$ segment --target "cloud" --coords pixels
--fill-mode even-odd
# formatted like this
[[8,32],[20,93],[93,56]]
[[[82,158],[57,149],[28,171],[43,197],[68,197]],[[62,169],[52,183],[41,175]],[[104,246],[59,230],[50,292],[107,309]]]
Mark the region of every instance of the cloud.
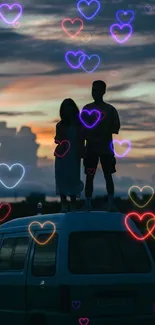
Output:
[[42,111],[38,111],[22,112],[18,111],[12,112],[8,111],[10,112],[4,111],[4,112],[2,111],[1,110],[0,115],[4,117],[7,116],[5,117],[10,116],[20,116],[24,115],[33,116],[45,116],[46,114],[46,113]]

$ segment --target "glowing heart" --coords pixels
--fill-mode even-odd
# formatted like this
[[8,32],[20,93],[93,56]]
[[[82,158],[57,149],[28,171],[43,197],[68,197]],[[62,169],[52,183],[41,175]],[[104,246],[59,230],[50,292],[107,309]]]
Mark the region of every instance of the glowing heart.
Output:
[[7,207],[7,211],[5,215],[3,216],[5,217],[0,218],[0,222],[1,222],[5,221],[11,212],[11,208],[10,204],[6,203],[2,203],[1,205],[0,203],[0,209],[1,211],[3,207]]
[[[89,111],[89,110],[84,109],[79,113],[79,117],[83,125],[87,128],[93,128],[99,121],[101,117],[101,112],[95,109]],[[96,120],[92,125],[88,125],[84,120],[83,121],[82,114],[85,113],[89,115],[89,116],[93,114],[97,115],[96,116]]]
[[[19,4],[7,5],[9,4],[4,4],[0,5],[0,15],[4,22],[8,24],[14,24],[20,17],[22,13],[22,6]],[[17,13],[15,18],[13,20],[9,21],[6,18],[3,12],[3,10],[4,8],[10,11],[12,11],[14,9],[18,10],[18,13]]]
[[85,41],[83,42],[88,43],[91,39],[92,38],[90,34],[85,34],[81,36],[82,41]]
[[87,171],[89,175],[94,175],[96,171],[96,169],[94,168],[88,168]]
[[106,112],[100,111],[101,115],[100,121],[104,120],[106,116]]
[[[37,221],[34,221],[30,223],[28,227],[28,229],[29,233],[36,243],[40,245],[44,245],[48,243],[52,238],[54,235],[56,231],[56,227],[54,223],[50,221],[47,221],[42,224],[41,223]],[[43,228],[45,224],[49,224],[53,226],[53,230],[51,234],[47,240],[43,242],[41,242],[37,239],[36,239],[31,230],[32,226],[32,225],[36,224],[35,225],[37,224],[41,227],[39,228]]]
[[12,189],[16,187],[20,182],[23,178],[25,174],[25,168],[21,165],[22,164],[16,163],[9,167],[7,164],[3,163],[2,164],[1,162],[0,167],[3,166],[7,167],[9,170],[9,171],[13,170],[11,169],[18,166],[22,169],[22,175],[19,180],[14,184],[16,185],[11,186],[7,186],[0,178],[0,182],[4,187],[8,189]]
[[[74,69],[78,69],[81,65],[85,59],[85,57],[84,52],[80,51],[77,52],[69,51],[65,54],[65,59],[69,66]],[[74,55],[74,58],[80,55],[81,58],[81,54],[82,56],[83,54],[83,58],[82,62],[80,61],[79,63],[79,60],[80,58],[78,60],[78,64],[77,65],[73,65],[70,60],[71,60],[71,56],[73,57]]]
[[[81,65],[81,66],[85,72],[90,73],[94,72],[97,68],[100,62],[100,59],[98,55],[94,54],[90,56],[89,56],[85,54],[81,55],[79,60]],[[94,67],[90,70],[88,70],[84,67],[83,63],[87,62],[86,61],[86,57],[89,61],[93,59],[91,58],[95,58],[95,62],[96,60],[97,62]],[[82,58],[82,63],[81,61]]]
[[[60,144],[58,146],[55,150],[55,155],[60,158],[64,157],[68,152],[70,148],[70,146],[71,146],[69,141],[68,140],[64,140],[60,142],[60,141],[57,140],[57,142]],[[62,155],[61,153],[61,155],[56,152],[57,148],[60,148],[60,147],[63,143],[67,143],[68,147],[64,152]]]
[[148,13],[152,11],[152,7],[148,5],[147,4],[144,8],[145,12],[147,12]]
[[[127,215],[126,214],[125,221],[125,225],[128,230],[134,238],[141,241],[142,240],[144,240],[149,237],[155,228],[155,215],[153,213],[149,212],[143,213],[145,214],[139,215],[139,214],[135,212],[132,212]],[[128,222],[130,217],[134,217],[136,216],[139,221],[143,221],[143,219],[147,217],[148,216],[149,216],[153,217],[154,223],[154,224],[150,230],[149,228],[149,231],[144,235],[140,234],[142,235],[137,234],[132,231],[131,227]]]
[[[72,38],[76,37],[84,27],[83,20],[79,18],[72,19],[68,18],[65,18],[62,22],[62,27],[66,34],[70,36]],[[66,22],[70,22],[72,25],[76,22],[79,21],[81,25],[78,29],[77,32],[76,32],[72,35],[67,29],[67,27],[65,27]]]
[[[110,31],[111,35],[115,41],[116,40],[119,44],[120,42],[120,44],[125,42],[129,39],[132,34],[132,26],[129,24],[125,24],[121,25],[117,24],[113,24],[112,26],[111,24]],[[128,33],[127,36],[125,36],[122,40],[118,38],[119,35],[115,33],[115,29],[116,27],[120,29],[120,30],[127,29],[128,29]]]
[[79,320],[79,324],[82,325],[88,325],[89,323],[89,319],[87,318],[80,318]]
[[147,229],[150,234],[151,235],[154,240],[155,238],[155,237],[152,232],[150,228],[149,229],[149,225],[153,220],[154,222],[154,219],[150,219],[149,221],[148,219],[147,225]]
[[72,306],[75,310],[76,309],[80,308],[81,304],[81,302],[79,301],[72,301]]
[[[116,156],[120,158],[125,156],[126,155],[127,155],[131,148],[131,142],[128,140],[123,140],[121,141],[117,140],[113,140],[110,146],[112,151],[113,151]],[[128,146],[124,153],[121,155],[120,155],[114,150],[113,145],[116,143],[118,143],[120,146],[124,144],[127,144]]]
[[[131,188],[130,186],[128,193],[130,198],[134,204],[140,208],[142,208],[146,206],[152,199],[154,194],[154,190],[153,188],[149,186],[145,186],[141,188],[138,186],[132,186]],[[152,193],[150,198],[148,200],[144,205],[141,205],[137,204],[137,203],[132,197],[131,190],[134,188],[138,188],[141,193],[142,193],[143,189],[147,189],[146,188],[150,189]]]
[[[86,1],[88,0],[80,0],[79,2],[78,0],[77,7],[78,11],[80,12],[83,17],[84,15],[84,18],[90,20],[97,14],[100,9],[100,2],[96,0]],[[85,15],[80,7],[82,3],[84,3],[88,5],[89,6],[94,2],[96,5],[97,3],[97,8],[93,15],[89,16],[87,16]]]
[[114,76],[118,75],[117,74],[117,71],[111,71],[111,75]]
[[13,27],[17,29],[17,27],[18,29],[21,25],[19,21],[17,23],[16,21],[13,25]]
[[122,22],[121,17],[122,13],[124,16],[124,18],[130,15],[131,19],[130,17],[129,21],[124,21],[126,22],[124,23],[130,24],[130,23],[134,18],[134,12],[132,10],[122,11],[124,10],[119,10],[118,12],[117,10],[116,17],[117,19],[122,25],[124,22]]

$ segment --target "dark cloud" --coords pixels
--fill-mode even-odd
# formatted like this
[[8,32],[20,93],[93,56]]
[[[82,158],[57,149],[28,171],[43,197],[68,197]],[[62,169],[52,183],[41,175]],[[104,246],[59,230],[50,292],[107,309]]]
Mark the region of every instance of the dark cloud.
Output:
[[4,116],[2,117],[9,116],[20,116],[24,115],[31,116],[43,116],[47,115],[45,112],[41,111],[32,111],[28,112],[14,111],[15,112],[7,111],[0,111],[0,116]]

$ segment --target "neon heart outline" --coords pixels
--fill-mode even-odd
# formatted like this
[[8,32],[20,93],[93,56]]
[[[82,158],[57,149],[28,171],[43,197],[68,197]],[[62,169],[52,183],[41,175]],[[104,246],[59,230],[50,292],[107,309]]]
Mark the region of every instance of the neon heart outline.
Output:
[[[125,24],[121,25],[117,24],[113,24],[112,26],[111,24],[110,31],[111,35],[115,41],[116,41],[121,44],[125,42],[129,39],[132,34],[133,30],[131,25],[129,24]],[[122,30],[125,26],[129,27],[130,31],[128,35],[122,40],[118,40],[117,37],[117,33],[116,36],[112,30],[115,26],[116,26],[120,27],[118,28]]]
[[[91,34],[83,34],[85,35],[81,36],[81,38],[84,43],[88,43],[91,39],[92,38]],[[89,40],[87,41],[85,41],[85,37],[87,37],[88,40],[88,37],[86,36],[89,36]]]
[[[90,20],[94,17],[95,17],[98,12],[99,11],[101,6],[99,1],[97,0],[93,0],[89,1],[85,0],[80,0],[79,2],[78,0],[77,7],[77,8],[80,13],[85,19]],[[80,3],[83,2],[87,3],[88,7],[91,3],[92,2],[93,2],[97,3],[98,7],[94,14],[90,17],[86,16],[82,11],[80,8]]]
[[0,204],[0,208],[1,210],[2,206],[7,206],[9,209],[7,213],[3,218],[2,220],[0,217],[0,222],[2,222],[7,219],[7,218],[11,212],[11,207],[9,203],[2,203]]
[[[106,112],[105,111],[101,111],[100,109],[101,115],[100,121],[101,120],[102,122],[103,118],[104,120],[106,116]],[[103,115],[105,116],[102,116]]]
[[[150,232],[149,226],[149,222],[153,220],[154,219],[151,219],[147,221],[147,225],[146,226],[148,231]],[[154,240],[155,238],[152,232],[149,234],[151,235]]]
[[[128,154],[128,153],[131,149],[131,142],[128,140],[113,140],[110,145],[111,149],[118,158],[122,158],[126,155]],[[123,155],[121,155],[117,154],[117,153],[113,147],[111,146],[113,145],[115,145],[113,144],[117,142],[120,146],[123,142],[127,142],[129,146],[126,150]]]
[[[79,301],[72,301],[72,306],[75,310],[76,309],[80,308],[81,304],[81,302]],[[77,304],[78,302],[78,306],[75,306],[75,304]]]
[[65,57],[65,59],[68,64],[71,68],[76,69],[80,68],[81,64],[82,62],[83,64],[83,62],[85,58],[85,56],[83,60],[83,61],[76,66],[76,67],[71,64],[68,58],[68,55],[72,54],[75,58],[79,52],[80,53],[82,54],[80,57],[85,54],[83,53],[85,52],[79,51],[75,52],[71,51],[67,51],[69,52],[66,52]]
[[[89,323],[89,318],[79,318],[79,324],[81,325],[88,325]],[[84,324],[83,321],[85,321],[86,319],[86,323]]]
[[12,165],[11,166],[10,168],[7,164],[3,163],[0,163],[0,166],[6,166],[9,170],[10,172],[11,170],[14,166],[19,166],[23,169],[23,173],[21,177],[14,186],[10,187],[6,186],[0,178],[0,182],[5,188],[9,189],[12,189],[16,187],[20,182],[23,178],[25,174],[25,170],[24,166],[19,163],[16,163]]
[[[93,176],[95,174],[96,170],[95,168],[88,168],[87,171],[89,175]],[[93,173],[89,171],[93,170]]]
[[8,20],[3,16],[3,12],[2,14],[1,11],[0,12],[0,15],[3,21],[8,24],[14,24],[18,19],[21,15],[22,13],[22,6],[19,4],[7,5],[9,4],[4,4],[0,5],[0,10],[1,10],[2,7],[8,7],[9,10],[12,10],[13,7],[16,6],[20,9],[20,11],[16,18],[11,22],[6,21]]
[[[93,128],[99,121],[101,117],[101,112],[95,109],[91,110],[83,109],[79,114],[80,121],[81,121],[86,128]],[[97,119],[92,126],[88,126],[83,120],[81,115],[82,115],[83,112],[87,112],[89,116],[90,115],[94,112],[96,112],[98,114],[99,114]]]
[[[30,223],[28,227],[28,231],[34,241],[38,244],[43,246],[43,245],[47,244],[54,235],[56,231],[56,227],[54,223],[50,221],[47,221],[43,223],[43,224],[37,221],[34,221]],[[32,224],[39,224],[39,225],[42,229],[46,223],[47,225],[47,223],[53,225],[54,228],[51,235],[50,236],[45,242],[41,242],[36,239],[34,235],[33,237],[33,235],[30,228],[31,228]]]
[[[154,195],[154,189],[150,186],[144,186],[141,188],[138,186],[134,185],[130,187],[128,191],[128,194],[130,198],[135,205],[140,208],[144,208],[147,204],[148,206],[148,204],[152,199]],[[137,204],[132,197],[131,193],[131,189],[133,188],[138,188],[141,193],[142,193],[142,192],[144,188],[148,188],[152,190],[152,194],[148,201],[143,205],[142,206]]]
[[153,218],[155,222],[155,215],[152,214],[154,213],[149,212],[145,212],[141,217],[138,213],[134,212],[132,212],[130,213],[127,215],[126,214],[125,221],[125,225],[128,230],[134,238],[140,241],[144,240],[149,237],[149,234],[150,236],[152,232],[155,228],[155,223],[154,226],[153,225],[152,230],[148,231],[150,232],[146,234],[147,235],[141,237],[141,238],[131,230],[127,223],[128,218],[133,215],[138,217],[138,220],[139,218],[141,222],[144,216],[145,217],[147,215],[149,215],[153,217]]
[[[79,60],[80,62],[80,58],[84,56],[84,59],[80,64],[82,68],[85,72],[90,73],[94,72],[96,70],[100,63],[100,57],[98,55],[94,54],[93,54],[89,56],[85,54],[84,54],[80,56]],[[90,60],[92,57],[97,57],[98,58],[98,62],[94,68],[93,70],[89,71],[86,69],[85,68],[83,65],[84,62],[86,57]]]
[[67,153],[70,149],[71,145],[69,141],[68,140],[64,140],[60,141],[57,140],[58,144],[59,142],[58,146],[62,144],[63,142],[67,142],[69,145],[69,147],[63,155],[58,155],[56,152],[57,146],[55,150],[55,155],[59,158],[63,158]]
[[124,21],[123,23],[119,17],[119,14],[122,13],[125,15],[128,13],[132,13],[132,18],[127,22],[125,23],[129,24],[130,24],[130,23],[134,18],[135,17],[134,12],[133,10],[125,10],[127,11],[122,10],[118,10],[116,14],[116,19],[122,24],[124,24]]
[[[62,23],[62,27],[63,29],[69,37],[73,38],[77,36],[81,31],[84,27],[84,24],[82,19],[80,18],[70,19],[72,18],[66,18],[64,19],[63,19]],[[66,21],[70,21],[72,25],[73,25],[75,21],[79,21],[81,22],[81,26],[75,34],[73,35],[67,31],[66,26],[65,28],[64,24]]]

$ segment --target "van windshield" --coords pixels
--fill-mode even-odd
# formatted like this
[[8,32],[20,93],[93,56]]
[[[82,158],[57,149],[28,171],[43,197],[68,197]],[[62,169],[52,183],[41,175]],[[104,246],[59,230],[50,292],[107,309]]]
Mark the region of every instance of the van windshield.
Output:
[[84,231],[82,232],[72,232],[69,237],[68,256],[68,266],[71,273],[76,274],[104,274],[127,273],[146,273],[150,271],[151,267],[150,262],[144,243],[132,238],[128,232],[116,232],[98,231],[94,232]]

